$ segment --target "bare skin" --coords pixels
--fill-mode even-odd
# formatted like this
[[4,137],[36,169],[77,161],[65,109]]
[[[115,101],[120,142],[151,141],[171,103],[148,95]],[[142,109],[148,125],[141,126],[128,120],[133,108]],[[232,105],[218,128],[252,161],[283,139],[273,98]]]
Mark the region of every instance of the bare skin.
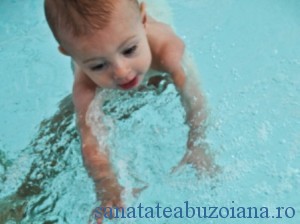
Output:
[[[212,165],[210,157],[206,155],[205,150],[193,144],[195,138],[204,135],[199,129],[206,117],[203,97],[196,83],[193,78],[187,79],[185,74],[189,72],[182,63],[185,47],[183,42],[172,30],[168,25],[158,22],[146,15],[145,4],[141,3],[140,16],[137,21],[129,17],[125,1],[121,1],[116,8],[109,25],[102,30],[98,31],[91,37],[65,41],[64,46],[58,47],[62,53],[69,55],[73,58],[75,66],[75,79],[73,87],[73,99],[77,116],[78,127],[81,137],[83,160],[89,174],[94,181],[98,199],[102,202],[101,207],[124,207],[121,196],[123,188],[119,183],[109,161],[108,149],[103,148],[98,142],[86,120],[89,105],[94,98],[97,88],[132,89],[138,87],[146,76],[147,70],[151,69],[169,73],[179,93],[187,115],[187,123],[190,127],[190,131],[187,146],[188,150],[180,163],[173,171],[177,170],[183,165],[188,163],[200,170],[209,170]],[[103,217],[98,219],[98,223],[103,223]]]

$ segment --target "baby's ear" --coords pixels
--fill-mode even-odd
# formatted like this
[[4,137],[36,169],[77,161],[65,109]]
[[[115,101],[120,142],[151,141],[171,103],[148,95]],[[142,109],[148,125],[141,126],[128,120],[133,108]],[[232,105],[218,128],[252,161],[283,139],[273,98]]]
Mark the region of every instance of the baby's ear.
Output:
[[147,20],[146,5],[143,1],[140,5],[140,8],[141,20],[144,26],[146,24]]
[[62,53],[64,55],[69,56],[69,55],[63,47],[59,45],[58,49],[60,53]]

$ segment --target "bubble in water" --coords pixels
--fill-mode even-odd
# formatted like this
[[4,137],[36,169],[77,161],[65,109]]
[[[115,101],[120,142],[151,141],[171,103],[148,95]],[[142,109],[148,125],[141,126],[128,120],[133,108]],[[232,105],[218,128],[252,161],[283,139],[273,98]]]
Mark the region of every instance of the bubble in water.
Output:
[[260,128],[258,130],[258,134],[259,138],[260,138],[264,141],[266,141],[268,139],[272,129],[270,128],[272,128],[269,122],[267,121],[266,121],[262,123]]

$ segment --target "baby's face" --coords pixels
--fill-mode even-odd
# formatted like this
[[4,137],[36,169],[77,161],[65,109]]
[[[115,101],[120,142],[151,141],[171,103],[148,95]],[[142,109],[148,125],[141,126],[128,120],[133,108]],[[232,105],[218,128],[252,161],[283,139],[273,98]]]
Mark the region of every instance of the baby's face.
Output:
[[103,88],[121,89],[125,90],[132,89],[139,86],[150,66],[151,62],[151,54],[145,30],[145,27],[139,14],[129,5],[127,1],[121,1],[117,5],[110,22],[104,29],[96,31],[92,36],[86,36],[72,40],[67,45],[67,50],[72,57],[81,68],[88,76],[92,80],[99,86]]

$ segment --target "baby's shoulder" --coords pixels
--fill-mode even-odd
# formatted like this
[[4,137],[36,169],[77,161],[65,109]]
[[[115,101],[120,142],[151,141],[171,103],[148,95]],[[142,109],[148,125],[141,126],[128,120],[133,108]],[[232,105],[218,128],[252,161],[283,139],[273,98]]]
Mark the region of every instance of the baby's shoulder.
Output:
[[149,18],[149,22],[147,24],[147,34],[150,46],[151,45],[157,47],[159,46],[168,44],[169,42],[174,40],[176,37],[176,35],[171,26],[165,23],[157,21],[152,18]]
[[178,64],[181,60],[184,52],[185,46],[184,42],[181,39],[173,30],[169,25],[160,22],[154,21],[149,23],[148,33],[148,37],[149,43],[151,49],[154,67],[157,69],[169,72],[169,68],[173,67],[175,63]]

